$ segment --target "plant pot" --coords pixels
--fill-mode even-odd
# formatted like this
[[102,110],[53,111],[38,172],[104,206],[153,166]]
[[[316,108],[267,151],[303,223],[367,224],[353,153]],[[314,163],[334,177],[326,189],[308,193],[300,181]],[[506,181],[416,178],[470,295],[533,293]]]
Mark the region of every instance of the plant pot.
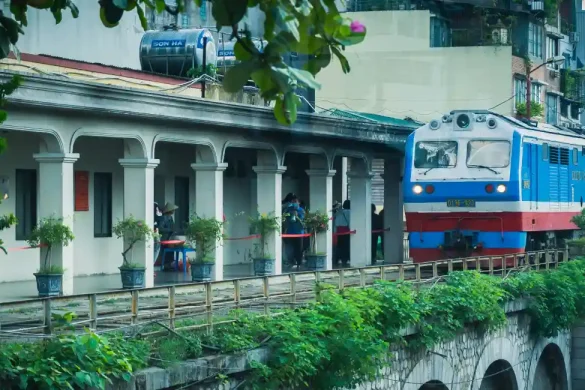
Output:
[[123,288],[126,289],[130,289],[143,288],[145,283],[145,268],[119,268],[120,270]]
[[274,273],[274,269],[275,259],[269,259],[255,258],[254,260],[253,258],[254,268],[254,272],[256,276],[264,276],[271,275]]
[[36,278],[38,293],[38,297],[49,297],[58,296],[62,295],[62,284],[63,274],[42,274],[34,273]]
[[320,270],[325,270],[326,266],[327,254],[306,254],[305,256],[307,269],[315,271]]
[[211,281],[211,274],[214,264],[212,263],[191,263],[191,271],[192,281],[197,282],[207,282]]

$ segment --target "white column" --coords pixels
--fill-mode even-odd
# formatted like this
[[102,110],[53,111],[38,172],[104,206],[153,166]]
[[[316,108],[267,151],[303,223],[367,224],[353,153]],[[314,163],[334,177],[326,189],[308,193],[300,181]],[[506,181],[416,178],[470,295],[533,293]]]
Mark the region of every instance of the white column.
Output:
[[[257,173],[257,204],[259,213],[273,213],[277,216],[281,217],[282,208],[281,204],[282,198],[282,174],[286,171],[286,167],[282,166],[276,167],[256,166],[252,168]],[[282,274],[282,240],[280,236],[280,232],[275,232],[267,241],[268,251],[275,259],[275,274]]]
[[[214,218],[223,222],[223,173],[227,167],[227,163],[196,163],[190,165],[195,171],[196,180],[195,189],[195,212],[199,217],[206,218]],[[212,255],[215,259],[212,278],[217,281],[223,280],[224,262],[224,257],[223,242],[218,242]]]
[[[159,159],[131,158],[125,158],[118,161],[124,168],[124,218],[131,216],[137,219],[145,221],[148,226],[154,226],[154,214],[153,210],[154,198],[154,169],[159,163]],[[154,281],[153,240],[151,239],[145,242],[139,242],[134,246],[132,256],[132,262],[145,266],[145,287],[154,287]],[[121,265],[122,259],[120,254],[120,263]]]
[[396,158],[394,159],[386,159],[384,169],[384,228],[389,228],[390,230],[384,232],[384,257],[385,263],[395,264],[404,262],[404,234],[403,211],[402,174],[402,158]]
[[332,200],[342,203],[348,198],[347,185],[347,172],[348,174],[347,168],[348,164],[347,161],[347,157],[342,157],[334,160],[334,167],[336,174],[333,179],[333,191]]
[[351,247],[350,252],[350,261],[352,267],[363,267],[371,265],[371,220],[372,214],[371,205],[372,201],[371,194],[371,180],[374,175],[369,171],[359,170],[354,170],[354,162],[360,160],[354,160],[352,163],[352,169],[348,174],[351,180],[350,193],[351,206],[350,217],[350,230],[356,230],[356,234],[351,235],[350,243]]
[[[309,210],[325,212],[331,217],[332,204],[333,178],[335,175],[335,170],[321,169],[311,169],[306,171],[309,177],[310,182],[309,186],[310,190],[309,203]],[[332,257],[333,253],[332,236],[333,223],[330,219],[329,224],[329,232],[322,233],[317,236],[317,245],[318,251],[327,253],[326,270],[332,269]]]
[[[34,159],[39,162],[39,218],[45,218],[50,217],[63,218],[63,222],[74,231],[74,177],[73,170],[75,161],[79,159],[79,154],[42,153],[33,155]],[[51,264],[64,268],[62,291],[63,295],[73,295],[74,257],[74,243],[72,242],[67,246],[56,246],[52,248],[51,259]],[[41,260],[45,255],[46,248],[41,248]]]

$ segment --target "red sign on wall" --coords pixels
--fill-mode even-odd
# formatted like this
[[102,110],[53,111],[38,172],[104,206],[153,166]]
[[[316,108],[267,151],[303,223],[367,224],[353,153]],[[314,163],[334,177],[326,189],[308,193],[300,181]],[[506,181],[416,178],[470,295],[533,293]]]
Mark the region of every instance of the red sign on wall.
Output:
[[75,171],[75,211],[89,211],[89,171]]

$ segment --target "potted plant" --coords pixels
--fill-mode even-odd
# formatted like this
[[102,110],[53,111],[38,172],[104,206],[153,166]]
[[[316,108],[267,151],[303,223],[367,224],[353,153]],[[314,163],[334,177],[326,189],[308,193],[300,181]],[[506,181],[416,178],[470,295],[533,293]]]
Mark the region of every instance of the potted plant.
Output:
[[309,239],[310,241],[310,246],[309,250],[305,255],[307,267],[310,270],[322,270],[326,268],[327,252],[319,252],[317,248],[317,234],[324,233],[329,230],[329,222],[330,218],[328,214],[317,210],[313,212],[309,211],[306,212],[304,220],[304,225],[306,230],[310,235]]
[[34,274],[36,278],[39,297],[58,296],[62,294],[62,281],[64,270],[62,266],[55,265],[51,264],[51,256],[54,245],[59,245],[68,246],[70,242],[74,239],[73,233],[69,226],[65,225],[62,218],[49,217],[40,220],[33,230],[28,240],[29,247],[42,247],[41,253],[42,259],[40,268],[38,272]]
[[151,238],[155,238],[156,234],[153,229],[148,226],[145,221],[136,219],[132,215],[116,223],[112,230],[118,238],[123,238],[125,250],[122,253],[123,261],[122,266],[119,267],[121,274],[123,288],[127,289],[131,289],[144,287],[145,279],[145,266],[132,262],[133,251],[134,245],[140,241],[145,241]]
[[[569,256],[585,256],[585,237],[580,237],[580,238],[575,239],[567,241],[567,244],[569,248]],[[585,209],[582,209],[581,213],[576,215],[571,218],[571,222],[577,226],[580,230],[579,235],[582,236],[583,232],[585,229]]]
[[249,218],[250,224],[250,233],[255,234],[259,236],[259,243],[256,244],[253,257],[254,269],[255,276],[264,276],[274,274],[274,267],[275,259],[267,250],[268,239],[271,235],[280,230],[280,218],[273,213],[264,213]]
[[195,259],[190,261],[191,267],[191,272],[192,280],[196,282],[206,282],[211,280],[211,273],[215,260],[212,254],[218,243],[223,237],[223,228],[224,222],[213,218],[203,218],[193,215],[190,219],[186,227],[185,232],[186,239],[190,245],[196,249]]

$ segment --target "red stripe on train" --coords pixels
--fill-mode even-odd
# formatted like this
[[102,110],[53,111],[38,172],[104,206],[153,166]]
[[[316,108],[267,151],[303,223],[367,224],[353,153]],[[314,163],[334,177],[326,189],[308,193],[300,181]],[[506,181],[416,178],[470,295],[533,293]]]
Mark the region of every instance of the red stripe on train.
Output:
[[432,213],[421,213],[405,212],[406,219],[407,231],[411,232],[440,231],[452,230],[457,228],[465,230],[498,231],[541,231],[564,230],[574,230],[578,228],[569,220],[578,212],[491,212],[487,213],[467,212]]

